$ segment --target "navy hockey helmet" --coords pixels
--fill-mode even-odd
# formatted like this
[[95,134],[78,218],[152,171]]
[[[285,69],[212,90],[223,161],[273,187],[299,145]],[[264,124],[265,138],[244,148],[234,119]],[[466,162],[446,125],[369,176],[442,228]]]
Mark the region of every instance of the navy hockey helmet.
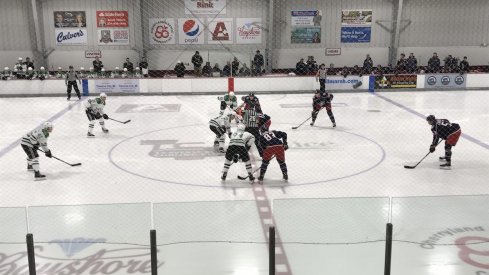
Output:
[[436,119],[434,115],[429,115],[426,117],[426,121],[431,125],[436,121]]

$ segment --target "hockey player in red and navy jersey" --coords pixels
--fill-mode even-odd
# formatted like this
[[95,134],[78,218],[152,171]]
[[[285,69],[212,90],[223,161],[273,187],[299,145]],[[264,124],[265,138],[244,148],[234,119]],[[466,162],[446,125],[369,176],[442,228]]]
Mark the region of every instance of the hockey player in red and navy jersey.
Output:
[[262,182],[268,166],[271,159],[275,156],[282,172],[284,180],[288,180],[288,174],[287,167],[285,161],[285,152],[288,148],[287,139],[287,135],[285,132],[274,130],[267,130],[261,132],[260,140],[260,144],[263,149],[262,163],[260,169],[259,182]]
[[451,123],[446,119],[436,119],[434,115],[429,115],[426,119],[431,126],[431,130],[433,134],[433,138],[432,142],[430,146],[430,153],[436,152],[434,151],[440,139],[445,140],[445,156],[440,158],[440,160],[444,161],[445,159],[446,163],[440,165],[440,168],[445,169],[451,169],[451,159],[452,153],[451,148],[456,145],[461,134],[461,129],[458,123]]
[[316,92],[313,98],[313,102],[312,104],[313,110],[311,114],[312,118],[312,123],[311,121],[310,125],[313,126],[320,110],[324,107],[325,108],[330,119],[333,124],[333,127],[336,127],[335,119],[332,110],[331,102],[334,96],[330,93],[324,92],[320,92],[320,90],[316,90]]

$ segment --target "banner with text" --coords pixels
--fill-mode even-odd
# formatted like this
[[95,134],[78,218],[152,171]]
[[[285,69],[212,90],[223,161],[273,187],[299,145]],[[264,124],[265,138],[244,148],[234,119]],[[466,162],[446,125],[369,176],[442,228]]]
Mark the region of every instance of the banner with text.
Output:
[[429,89],[430,88],[465,88],[466,86],[466,79],[464,75],[456,74],[426,74],[425,77],[425,88]]
[[101,45],[128,45],[129,43],[129,29],[99,29],[98,32],[98,44]]
[[139,79],[95,79],[94,82],[95,93],[133,93],[140,92],[139,85]]
[[226,0],[185,0],[185,14],[190,14],[194,15],[199,14],[219,14],[221,15],[226,14]]
[[326,79],[326,90],[351,90],[355,84],[357,84],[362,81],[362,77],[358,76],[347,76],[346,78],[342,76],[328,76]]
[[212,22],[208,22],[208,44],[233,44],[233,18],[215,18]]
[[102,28],[126,28],[129,26],[128,19],[128,11],[97,11],[96,13],[97,27]]
[[78,29],[80,28],[72,29],[64,28],[62,29],[55,29],[56,45],[87,45],[87,36],[86,29]]
[[205,19],[199,18],[200,19],[194,18],[178,18],[178,24],[179,44],[204,44],[204,37],[203,32],[205,28],[203,21]]
[[236,18],[236,44],[262,44],[262,18]]
[[398,88],[396,89],[403,88],[416,88],[417,80],[417,75],[385,75],[381,76],[375,76],[375,89],[387,89]]
[[291,11],[291,43],[321,43],[321,30],[322,12],[319,10],[303,10],[301,11]]
[[54,27],[57,28],[85,28],[86,26],[86,15],[85,11],[54,11]]
[[149,18],[149,30],[150,44],[154,45],[175,44],[175,20],[172,18]]
[[369,43],[371,40],[371,26],[373,13],[372,10],[342,10],[341,35],[341,43]]

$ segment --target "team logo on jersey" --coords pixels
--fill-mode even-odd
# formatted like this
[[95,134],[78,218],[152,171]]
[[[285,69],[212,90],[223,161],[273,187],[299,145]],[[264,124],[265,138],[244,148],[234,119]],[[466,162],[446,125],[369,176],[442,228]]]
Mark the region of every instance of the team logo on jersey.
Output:
[[185,142],[179,143],[178,140],[141,140],[140,143],[142,145],[149,145],[154,146],[149,153],[149,156],[156,158],[173,158],[176,160],[197,160],[204,159],[207,157],[219,157],[222,155],[218,152],[214,152],[213,148],[207,146],[202,142]]
[[188,19],[190,20],[186,20],[183,25],[183,30],[186,35],[189,36],[193,37],[199,34],[200,28],[196,21],[192,19]]
[[427,84],[432,86],[435,85],[437,80],[435,76],[430,76],[427,80]]
[[443,76],[441,79],[441,83],[444,85],[449,85],[451,81],[449,76]]

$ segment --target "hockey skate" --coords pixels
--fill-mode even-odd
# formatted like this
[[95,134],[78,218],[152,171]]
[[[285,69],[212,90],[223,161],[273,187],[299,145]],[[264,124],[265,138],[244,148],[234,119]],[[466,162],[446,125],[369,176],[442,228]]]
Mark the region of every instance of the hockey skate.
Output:
[[452,162],[448,161],[445,163],[440,165],[441,170],[442,169],[449,170],[451,169],[451,163]]
[[219,141],[215,140],[214,143],[214,147],[218,147],[219,145]]
[[27,171],[33,171],[33,169],[32,165],[28,164],[27,167]]
[[253,183],[254,182],[255,178],[252,173],[248,173],[249,180]]
[[95,137],[95,135],[89,132],[87,133],[87,137]]
[[333,126],[331,127],[336,128],[336,123],[333,123]]
[[227,176],[227,172],[223,172],[221,179],[223,181],[225,181]]
[[107,133],[110,131],[106,128],[102,128],[103,133]]
[[258,178],[258,182],[259,184],[263,184],[263,182],[264,176],[262,175],[261,174]]
[[42,174],[38,171],[36,171],[34,177],[36,181],[45,180],[46,178],[46,176]]
[[288,174],[283,173],[285,174],[283,174],[283,179],[284,181],[288,181]]
[[312,120],[312,123],[311,121],[310,126],[314,126],[315,120]]
[[218,149],[220,153],[225,153],[225,151],[223,147],[219,147],[219,149]]

